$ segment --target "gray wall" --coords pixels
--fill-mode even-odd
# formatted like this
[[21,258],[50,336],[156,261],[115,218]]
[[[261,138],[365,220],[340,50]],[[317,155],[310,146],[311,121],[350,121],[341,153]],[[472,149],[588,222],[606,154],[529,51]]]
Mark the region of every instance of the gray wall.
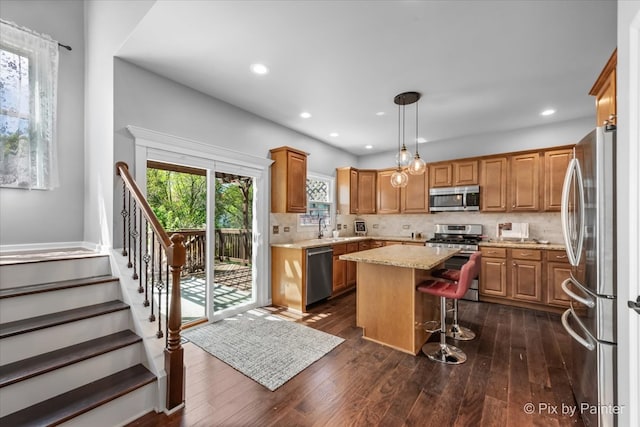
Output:
[[[595,120],[593,116],[541,126],[519,129],[514,131],[475,135],[467,137],[430,142],[419,145],[419,151],[422,157],[427,163],[439,161],[519,151],[572,144],[576,143],[591,130],[595,127]],[[389,168],[394,166],[395,151],[360,157],[359,162],[359,168]]]
[[62,242],[79,242],[83,240],[84,158],[84,46],[83,25],[84,3],[76,0],[42,1],[27,1],[1,0],[0,17],[40,33],[48,34],[54,39],[73,48],[71,52],[60,48],[58,94],[58,148],[60,187],[52,191],[8,189],[0,187],[0,246],[11,245]]
[[[335,175],[336,158],[344,165],[357,165],[357,158],[341,150],[262,118],[141,68],[124,60],[115,58],[114,85],[115,102],[114,113],[115,145],[115,161],[125,161],[132,167],[134,156],[134,139],[125,128],[128,124],[229,149],[269,159],[269,149],[281,146],[290,146],[310,153],[308,160],[308,170],[327,175]],[[120,225],[120,201],[117,196],[113,208],[114,230],[118,230]],[[120,241],[117,231],[114,235],[114,247],[118,247]],[[118,195],[120,190],[117,183],[113,194]]]

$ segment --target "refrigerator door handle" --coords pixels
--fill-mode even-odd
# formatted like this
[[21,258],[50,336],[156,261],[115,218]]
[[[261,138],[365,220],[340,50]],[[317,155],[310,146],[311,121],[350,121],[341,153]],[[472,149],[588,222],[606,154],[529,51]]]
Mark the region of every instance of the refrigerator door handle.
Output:
[[[561,204],[561,217],[562,231],[569,263],[573,266],[579,265],[584,239],[584,220],[585,216],[584,197],[584,187],[580,165],[577,159],[573,157],[568,166],[563,185]],[[579,221],[577,228],[578,235],[577,238],[577,245],[574,249],[571,236],[569,212],[569,199],[571,187],[574,176],[577,184],[578,207]]]
[[562,325],[569,335],[579,343],[590,351],[595,350],[596,344],[591,338],[587,333],[586,339],[581,336],[576,332],[571,327],[568,322],[569,315],[574,315],[572,309],[568,309],[562,314],[561,319]]
[[[573,299],[577,301],[590,308],[595,307],[595,303],[592,299],[588,299],[580,296],[575,293],[568,287],[569,283],[576,283],[573,278],[569,277],[561,283],[561,287],[566,294]],[[576,285],[580,286],[579,284]]]
[[640,297],[639,295],[635,302],[633,301],[628,301],[627,304],[630,309],[635,310],[636,314],[640,314]]

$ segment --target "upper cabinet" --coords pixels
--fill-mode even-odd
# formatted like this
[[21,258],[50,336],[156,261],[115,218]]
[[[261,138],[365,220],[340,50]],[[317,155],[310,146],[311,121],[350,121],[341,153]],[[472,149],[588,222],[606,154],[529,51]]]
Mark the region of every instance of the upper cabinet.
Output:
[[485,158],[480,161],[481,191],[481,203],[480,210],[488,212],[505,212],[507,201],[507,190],[508,158],[501,156],[497,157]]
[[478,160],[475,159],[471,160],[466,160],[447,162],[429,163],[429,181],[431,187],[445,187],[471,185],[478,185]]
[[539,181],[540,171],[539,167],[540,161],[540,156],[538,152],[510,156],[510,178],[507,184],[510,188],[509,194],[510,198],[508,205],[511,211],[538,211],[540,206],[539,201],[540,197],[539,186]]
[[567,168],[572,156],[573,152],[572,148],[564,148],[566,149],[551,150],[544,152],[544,163],[543,167],[544,173],[544,185],[543,210],[548,211],[560,211],[563,184]]
[[376,213],[376,185],[377,175],[376,170],[359,170],[355,168],[348,167],[336,168],[336,185],[337,205],[338,213],[343,214],[371,214]]
[[617,112],[616,105],[616,76],[617,54],[617,48],[611,56],[594,85],[588,93],[596,97],[596,126],[604,126],[608,124],[615,125]]
[[408,183],[406,187],[402,188],[394,188],[391,184],[391,176],[396,169],[379,170],[377,174],[377,214],[407,213],[429,213],[428,200],[428,173],[417,175],[408,174]]
[[270,150],[271,158],[274,162],[271,166],[271,211],[274,213],[306,213],[307,209],[306,181],[307,175],[307,153],[290,147],[280,147],[275,149]]

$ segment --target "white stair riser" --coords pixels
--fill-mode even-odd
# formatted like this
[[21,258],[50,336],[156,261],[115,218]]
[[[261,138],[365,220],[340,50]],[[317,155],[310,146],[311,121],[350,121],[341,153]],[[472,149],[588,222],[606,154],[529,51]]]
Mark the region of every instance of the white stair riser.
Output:
[[124,330],[132,328],[129,309],[116,312],[40,330],[7,338],[0,340],[0,366],[37,355]]
[[0,289],[11,288],[21,286],[67,280],[111,274],[111,268],[108,256],[100,256],[98,257],[81,258],[66,260],[44,261],[40,262],[5,265],[0,266]]
[[116,281],[112,282],[83,286],[79,287],[4,299],[0,300],[0,323],[5,323],[48,314],[106,302],[121,299],[120,284]]
[[91,411],[74,418],[60,426],[67,427],[117,427],[126,425],[141,417],[147,413],[157,409],[156,405],[158,392],[158,387],[155,381],[126,395],[114,400]]
[[84,385],[143,362],[144,352],[141,342],[98,356],[56,370],[0,389],[0,400],[2,404],[0,408],[0,416],[4,416]]

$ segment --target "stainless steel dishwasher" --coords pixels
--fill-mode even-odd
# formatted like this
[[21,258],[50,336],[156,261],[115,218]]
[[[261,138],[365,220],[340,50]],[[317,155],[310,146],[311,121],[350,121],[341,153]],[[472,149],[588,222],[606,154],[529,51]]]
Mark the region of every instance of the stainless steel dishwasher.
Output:
[[333,272],[333,250],[331,246],[322,246],[324,247],[311,248],[307,249],[306,280],[306,296],[305,305],[309,305],[331,296],[332,290]]

